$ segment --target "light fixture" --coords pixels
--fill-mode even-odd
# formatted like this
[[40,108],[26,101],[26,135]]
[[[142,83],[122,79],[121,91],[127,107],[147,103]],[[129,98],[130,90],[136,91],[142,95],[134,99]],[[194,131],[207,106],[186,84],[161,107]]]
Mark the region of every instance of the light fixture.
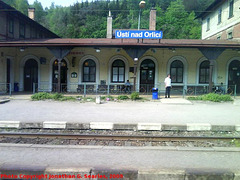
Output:
[[169,48],[169,50],[171,50],[174,54],[176,51],[176,49],[174,48]]
[[134,61],[137,62],[138,60],[138,58],[134,58]]
[[25,48],[24,47],[20,47],[20,52],[24,52],[25,50]]
[[139,7],[143,9],[145,7],[146,3],[145,1],[140,1],[139,6]]
[[95,48],[95,49],[97,53],[101,52],[102,51],[98,48]]
[[151,50],[154,54],[156,51],[156,49],[152,48]]

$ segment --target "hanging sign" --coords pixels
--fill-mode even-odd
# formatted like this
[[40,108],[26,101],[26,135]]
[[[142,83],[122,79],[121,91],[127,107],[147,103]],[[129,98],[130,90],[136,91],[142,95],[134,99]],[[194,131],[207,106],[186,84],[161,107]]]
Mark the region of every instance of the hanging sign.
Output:
[[143,30],[116,30],[115,33],[115,38],[120,39],[162,39],[163,34],[162,31]]

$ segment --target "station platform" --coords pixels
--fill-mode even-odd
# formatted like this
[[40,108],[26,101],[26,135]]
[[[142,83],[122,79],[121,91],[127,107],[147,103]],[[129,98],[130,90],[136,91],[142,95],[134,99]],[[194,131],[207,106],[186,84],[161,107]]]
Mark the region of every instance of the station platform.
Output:
[[[188,180],[192,179],[201,180],[209,179],[240,180],[240,148],[230,148],[216,147],[208,148],[186,147],[137,147],[93,146],[63,146],[20,144],[0,144],[0,174],[32,175],[37,174],[47,175],[49,180],[49,175],[57,175],[51,179],[74,179],[57,176],[65,174],[74,175],[80,174],[81,178],[76,177],[75,179],[100,179],[105,175],[109,180],[111,175],[116,175],[114,179],[145,180],[152,180],[161,179],[166,180],[173,179]],[[0,104],[0,128],[30,128],[65,129],[69,128],[74,129],[103,129],[112,130],[116,129],[139,130],[168,130],[207,131],[211,130],[224,131],[240,131],[240,99],[236,98],[234,102],[224,103],[201,102],[197,101],[189,101],[180,97],[141,102],[129,101],[114,102],[110,101],[99,104],[92,102],[82,103],[78,102],[30,101],[30,96],[20,96],[16,98],[11,98],[9,102]],[[122,179],[119,175],[123,175]],[[94,175],[89,178],[89,175]]]
[[[240,148],[201,148],[169,147],[120,147],[86,146],[61,146],[39,145],[32,145],[0,144],[0,174],[17,175],[33,175],[40,174],[52,179],[107,179],[98,177],[106,176],[109,180],[112,174],[116,177],[111,179],[147,180],[176,180],[188,180],[192,179],[197,180],[207,180],[211,179],[218,180],[239,180],[240,176]],[[66,178],[55,175],[75,175],[75,178]],[[94,175],[92,178],[84,178],[85,176]],[[81,175],[82,178],[78,178],[77,175]]]
[[19,96],[10,100],[10,102],[0,104],[0,122],[4,123],[9,122],[17,123],[13,126],[19,127],[21,123],[35,123],[36,126],[43,126],[43,123],[53,122],[57,125],[59,122],[59,127],[66,127],[68,123],[72,125],[77,124],[87,124],[87,125],[99,123],[100,125],[109,124],[105,126],[111,127],[115,124],[131,124],[138,125],[142,123],[156,124],[157,126],[162,125],[184,126],[198,124],[205,126],[209,129],[209,126],[231,126],[235,128],[235,130],[240,130],[240,98],[235,98],[233,102],[217,103],[211,102],[189,101],[180,97],[175,97],[168,99],[161,99],[142,102],[136,101],[123,101],[117,102],[109,101],[98,104],[91,102],[82,103],[77,101],[73,102],[43,101],[31,101],[29,96],[25,96]]

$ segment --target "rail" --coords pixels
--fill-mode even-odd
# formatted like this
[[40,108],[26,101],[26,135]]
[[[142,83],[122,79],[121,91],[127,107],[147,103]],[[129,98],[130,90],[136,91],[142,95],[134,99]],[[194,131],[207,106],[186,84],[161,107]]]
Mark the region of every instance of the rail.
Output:
[[58,139],[79,140],[118,140],[122,141],[126,140],[131,141],[150,141],[154,142],[163,141],[200,141],[209,140],[207,141],[213,140],[232,141],[233,139],[238,140],[240,140],[240,136],[234,137],[218,137],[210,136],[212,137],[202,136],[163,136],[143,135],[99,135],[79,134],[68,134],[42,133],[0,133],[0,138],[7,138],[5,137],[12,138],[35,138],[33,139],[41,138]]

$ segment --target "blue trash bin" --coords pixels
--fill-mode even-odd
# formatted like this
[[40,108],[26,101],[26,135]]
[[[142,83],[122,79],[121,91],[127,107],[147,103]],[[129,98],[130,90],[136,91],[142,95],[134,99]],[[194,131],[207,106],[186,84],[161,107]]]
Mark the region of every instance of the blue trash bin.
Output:
[[18,83],[14,83],[14,92],[18,92],[19,90],[19,88]]
[[158,88],[153,88],[152,91],[152,99],[158,99]]

